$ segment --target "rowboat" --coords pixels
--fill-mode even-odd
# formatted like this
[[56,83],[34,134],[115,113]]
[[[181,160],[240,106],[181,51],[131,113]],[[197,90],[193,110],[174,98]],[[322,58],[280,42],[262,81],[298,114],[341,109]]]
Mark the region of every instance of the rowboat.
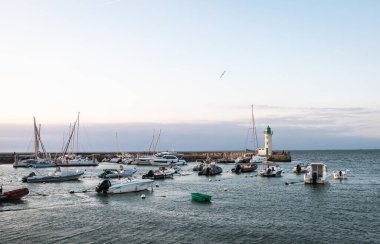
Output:
[[192,199],[192,200],[200,202],[211,202],[211,200],[212,196],[210,195],[205,194],[201,193],[191,193]]

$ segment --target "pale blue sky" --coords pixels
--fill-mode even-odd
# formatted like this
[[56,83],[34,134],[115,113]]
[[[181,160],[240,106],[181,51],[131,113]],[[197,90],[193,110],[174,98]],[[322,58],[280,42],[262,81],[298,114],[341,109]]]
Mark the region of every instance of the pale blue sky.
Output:
[[[210,142],[198,149],[219,148],[223,150],[243,147],[250,118],[250,105],[254,104],[257,122],[260,129],[269,123],[280,136],[287,136],[277,149],[323,148],[323,141],[328,137],[331,143],[324,148],[355,148],[353,141],[361,141],[357,148],[380,148],[380,78],[380,14],[380,1],[300,1],[141,1],[94,0],[90,1],[1,1],[0,5],[0,80],[3,92],[0,98],[2,113],[0,120],[3,135],[0,134],[0,151],[21,149],[25,145],[8,143],[20,135],[14,124],[32,130],[32,117],[36,116],[39,122],[48,127],[61,128],[51,132],[51,141],[60,141],[65,126],[74,120],[77,112],[81,111],[81,121],[85,124],[97,124],[107,128],[108,140],[114,140],[114,133],[131,125],[146,129],[142,133],[149,144],[153,127],[180,128],[181,123],[187,131],[193,128],[193,136],[186,137],[186,143],[175,133],[169,138],[166,146],[183,145],[181,149],[196,149],[199,139]],[[225,137],[226,143],[220,144],[220,137],[195,131],[208,126],[220,128],[217,134],[230,134]],[[95,151],[110,147],[94,140]],[[295,144],[294,128],[305,141]],[[307,141],[308,131],[312,134],[327,135]],[[134,150],[147,148],[130,143],[126,147]],[[88,133],[97,138],[98,129]],[[225,69],[225,76],[219,78]]]

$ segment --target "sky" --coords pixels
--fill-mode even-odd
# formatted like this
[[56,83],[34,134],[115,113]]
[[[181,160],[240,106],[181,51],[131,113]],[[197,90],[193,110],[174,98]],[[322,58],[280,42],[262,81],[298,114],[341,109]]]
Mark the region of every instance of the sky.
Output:
[[241,150],[252,147],[251,122],[251,104],[253,108],[260,145],[264,144],[262,130],[269,125],[274,129],[273,146],[274,150],[321,149],[380,149],[380,47],[380,2],[375,0],[291,0],[231,1],[215,0],[173,1],[155,0],[68,0],[42,1],[0,0],[0,81],[1,87],[0,152],[27,151],[33,132],[33,115],[41,125],[41,136],[47,149],[53,151],[61,148],[70,124],[80,111],[81,138],[84,142],[82,151],[130,151],[147,150],[154,134],[161,130],[160,150]]

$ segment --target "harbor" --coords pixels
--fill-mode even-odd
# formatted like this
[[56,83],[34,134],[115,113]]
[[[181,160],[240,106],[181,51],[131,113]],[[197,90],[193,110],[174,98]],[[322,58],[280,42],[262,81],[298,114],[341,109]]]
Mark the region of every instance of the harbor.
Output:
[[[378,232],[379,218],[378,208],[379,198],[376,192],[378,179],[380,150],[332,151],[293,151],[291,163],[277,163],[284,169],[281,177],[267,178],[258,176],[260,165],[256,172],[239,174],[231,172],[235,164],[220,164],[223,172],[215,176],[200,176],[191,170],[197,163],[190,162],[180,168],[189,174],[177,174],[172,178],[161,180],[154,180],[153,189],[123,194],[108,194],[98,193],[94,190],[102,180],[98,176],[102,169],[110,167],[110,163],[101,163],[95,167],[75,167],[66,170],[85,170],[85,174],[77,181],[54,183],[22,183],[21,178],[35,169],[29,168],[13,168],[11,164],[0,164],[0,176],[4,189],[28,187],[30,193],[15,203],[0,203],[0,212],[3,220],[0,225],[3,242],[14,242],[83,243],[81,242],[103,243],[111,241],[117,243],[127,240],[134,243],[154,243],[165,240],[165,243],[245,243],[260,242],[283,243],[315,243],[315,237],[309,233],[317,230],[324,234],[318,236],[318,243],[338,242],[344,238],[344,243],[376,243],[380,237]],[[335,169],[349,168],[349,179],[335,180],[329,175],[329,185],[307,185],[303,183],[303,174],[294,174],[291,169],[298,164],[312,162],[317,159],[325,163],[330,174]],[[212,196],[210,204],[192,200],[192,194],[198,192]],[[152,166],[137,166],[136,178],[140,178]],[[45,174],[55,169],[38,169],[39,174]]]

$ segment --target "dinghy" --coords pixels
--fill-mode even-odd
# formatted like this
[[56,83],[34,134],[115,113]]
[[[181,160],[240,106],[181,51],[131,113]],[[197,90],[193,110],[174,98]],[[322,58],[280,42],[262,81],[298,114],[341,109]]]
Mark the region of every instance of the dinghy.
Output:
[[137,170],[136,168],[132,168],[124,169],[121,165],[120,170],[116,169],[104,169],[102,173],[97,176],[100,178],[123,178],[132,176],[133,174],[137,172]]
[[231,169],[232,172],[237,174],[242,173],[251,172],[255,171],[258,167],[258,165],[256,164],[236,164],[234,168]]
[[259,174],[263,177],[280,177],[282,173],[283,169],[279,166],[272,163],[267,163],[263,164],[263,167]]
[[347,170],[343,170],[335,171],[334,169],[332,176],[333,174],[333,179],[347,179],[347,175],[349,170],[345,169]]
[[192,200],[200,202],[211,202],[211,200],[212,196],[210,195],[205,194],[201,193],[191,193],[192,199]]
[[1,185],[0,190],[0,202],[5,201],[13,201],[18,200],[23,197],[30,193],[29,192],[28,188],[21,188],[5,192],[4,193]]
[[79,180],[79,177],[83,175],[85,171],[81,171],[77,170],[73,172],[69,171],[61,172],[59,168],[54,172],[50,172],[46,175],[37,175],[33,172],[31,172],[28,176],[24,176],[22,179],[23,182],[32,183],[55,182],[61,182],[75,180]]

